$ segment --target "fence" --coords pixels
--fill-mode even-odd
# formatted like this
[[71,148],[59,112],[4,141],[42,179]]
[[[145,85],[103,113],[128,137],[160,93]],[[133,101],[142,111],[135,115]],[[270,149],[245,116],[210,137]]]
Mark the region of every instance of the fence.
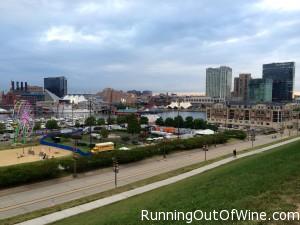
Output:
[[[89,156],[93,155],[89,152],[82,151],[81,149],[56,143],[46,141],[47,138],[51,138],[57,135],[57,133],[53,133],[44,136],[40,139],[40,143],[41,145],[45,145],[47,146],[59,148],[64,150],[71,151],[75,153],[77,153],[82,156]],[[75,131],[73,132],[67,133],[71,135],[76,133],[79,131]]]

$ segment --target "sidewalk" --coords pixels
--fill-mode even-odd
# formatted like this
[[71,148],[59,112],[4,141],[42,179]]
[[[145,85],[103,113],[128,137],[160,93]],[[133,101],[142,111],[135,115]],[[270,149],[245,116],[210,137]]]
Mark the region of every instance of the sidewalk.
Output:
[[[138,195],[161,187],[172,184],[187,178],[204,172],[236,160],[236,158],[230,157],[211,164],[174,177],[147,185],[109,197],[98,200],[85,204],[81,205],[44,216],[18,224],[19,225],[42,225],[55,222],[72,216],[92,210],[101,207]],[[292,139],[260,149],[238,155],[238,159],[264,152],[277,147],[294,142],[300,140],[300,137]]]

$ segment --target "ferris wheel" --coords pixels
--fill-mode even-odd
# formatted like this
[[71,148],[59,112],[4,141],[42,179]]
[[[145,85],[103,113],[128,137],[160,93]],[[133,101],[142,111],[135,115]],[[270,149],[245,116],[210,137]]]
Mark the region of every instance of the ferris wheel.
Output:
[[13,113],[13,117],[16,123],[15,134],[15,142],[19,140],[20,140],[24,143],[26,143],[27,138],[30,137],[33,131],[34,127],[34,113],[31,105],[28,101],[24,100],[20,100],[22,101],[19,101],[15,104]]

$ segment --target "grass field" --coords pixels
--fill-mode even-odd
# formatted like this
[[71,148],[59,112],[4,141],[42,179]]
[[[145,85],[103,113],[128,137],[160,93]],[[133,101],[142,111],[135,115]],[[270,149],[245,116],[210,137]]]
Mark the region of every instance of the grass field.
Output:
[[[104,224],[107,225],[122,225],[126,224],[130,225],[141,224],[187,224],[184,222],[163,221],[159,222],[140,222],[141,209],[146,209],[152,211],[191,211],[199,209],[207,211],[226,209],[247,209],[260,212],[264,211],[268,213],[276,211],[299,211],[300,207],[300,177],[299,173],[300,165],[300,142],[296,142],[273,150],[268,152],[237,161],[213,170],[201,175],[198,175],[172,185],[114,204],[55,223],[57,225],[77,225],[75,224],[96,225]],[[299,221],[289,222],[277,222],[273,221],[263,222],[256,221],[248,222],[229,221],[226,222],[218,221],[196,222],[192,224],[284,224],[299,224]]]
[[[118,149],[122,147],[127,147],[131,149],[139,146],[132,144],[132,141],[137,141],[138,139],[138,135],[132,135],[125,132],[116,131],[111,133],[113,134],[120,137],[120,138],[102,138],[99,140],[92,138],[92,142],[90,143],[94,144],[106,142],[111,142],[115,143],[116,149]],[[74,140],[70,138],[66,138],[62,137],[59,143],[60,144],[68,146],[74,146]],[[84,134],[81,139],[80,142],[85,143],[88,145],[90,142],[90,137],[88,134]],[[90,147],[86,146],[78,146],[82,151],[86,152],[90,152]],[[125,136],[128,137],[128,141],[124,141],[121,139]],[[47,138],[46,141],[50,142],[54,142],[53,141],[51,138]]]

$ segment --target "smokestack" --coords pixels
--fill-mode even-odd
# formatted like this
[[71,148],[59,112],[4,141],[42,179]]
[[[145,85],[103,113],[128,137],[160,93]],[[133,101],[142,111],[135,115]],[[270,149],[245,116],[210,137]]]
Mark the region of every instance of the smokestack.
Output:
[[24,89],[24,86],[22,81],[21,83],[21,91],[25,90]]
[[19,82],[17,80],[16,85],[16,90],[17,90],[21,89],[19,87]]
[[25,90],[27,93],[28,89],[28,85],[26,81],[25,83]]
[[15,82],[13,81],[11,81],[11,90],[14,91],[15,89]]

